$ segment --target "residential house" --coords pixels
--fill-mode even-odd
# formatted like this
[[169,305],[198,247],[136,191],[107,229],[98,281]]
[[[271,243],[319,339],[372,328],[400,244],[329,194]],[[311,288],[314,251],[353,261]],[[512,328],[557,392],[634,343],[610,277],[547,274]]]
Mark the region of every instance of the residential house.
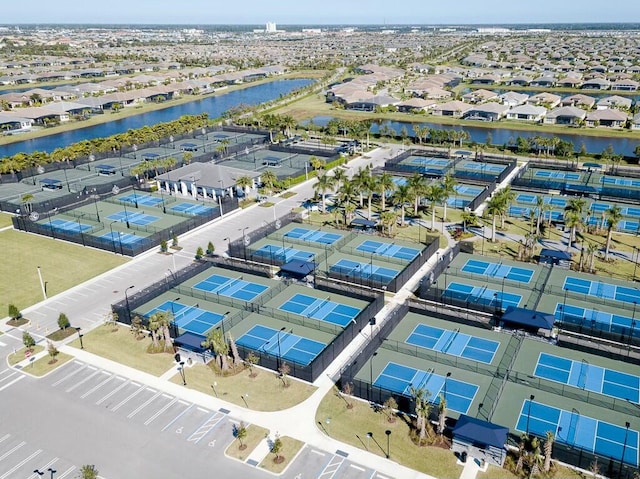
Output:
[[532,80],[532,78],[528,76],[520,75],[519,76],[515,76],[509,79],[505,80],[505,85],[516,86],[529,86],[529,85]]
[[631,79],[619,79],[611,84],[611,90],[624,91],[637,91],[640,86],[640,83]]
[[459,118],[463,116],[463,114],[472,108],[472,105],[458,100],[454,100],[446,103],[436,105],[432,110],[433,115],[444,116],[449,116]]
[[554,94],[546,92],[544,92],[531,96],[527,101],[528,104],[539,106],[544,106],[550,109],[554,108],[559,105],[562,99],[559,95]]
[[439,100],[448,99],[452,97],[452,93],[449,91],[442,88],[434,87],[424,89],[423,95],[425,99],[430,99]]
[[541,106],[537,106],[525,104],[511,107],[506,113],[506,118],[510,120],[533,121],[537,122],[541,122],[546,114],[547,113],[547,109]]
[[583,89],[606,90],[610,88],[611,84],[609,80],[602,78],[592,78],[588,80],[585,80],[581,88]]
[[498,96],[495,92],[484,89],[479,89],[470,92],[466,94],[462,95],[461,99],[467,103],[476,104],[498,99]]
[[597,101],[597,109],[599,110],[612,108],[621,109],[630,109],[633,103],[631,98],[624,97],[616,95],[605,97]]
[[589,126],[599,126],[616,128],[620,128],[624,127],[628,118],[628,114],[616,109],[599,109],[589,113],[586,117],[586,124]]
[[549,124],[565,125],[578,126],[585,120],[587,113],[585,110],[571,106],[566,106],[554,109],[547,113],[544,119],[544,123]]
[[463,114],[463,119],[486,121],[497,121],[504,117],[509,107],[505,105],[495,102],[490,102],[482,104],[475,105]]
[[479,77],[472,79],[471,84],[482,85],[494,85],[499,84],[502,80],[500,76],[492,74],[486,74]]
[[635,115],[634,114],[631,124],[631,129],[636,130],[640,130],[640,113],[639,113]]
[[583,80],[579,78],[577,78],[573,76],[568,76],[566,77],[561,79],[556,82],[557,87],[568,88],[579,88],[583,85]]
[[593,108],[596,102],[595,98],[587,95],[581,94],[574,94],[576,95],[571,95],[562,99],[561,104],[563,106],[573,106],[583,108],[589,110]]
[[396,105],[398,111],[403,112],[425,112],[437,105],[437,102],[434,100],[428,100],[420,98],[413,98]]
[[33,120],[19,116],[18,112],[0,112],[0,131],[8,132],[12,131],[27,130],[31,129],[33,124]]
[[400,103],[402,101],[387,95],[375,95],[348,101],[345,106],[345,108],[353,110],[368,111],[374,111],[378,108],[385,108],[390,106],[394,106]]
[[554,87],[557,81],[556,77],[550,72],[545,72],[544,74],[534,79],[530,82],[530,86],[535,87],[540,87],[547,88]]
[[504,104],[510,107],[514,107],[518,105],[521,105],[525,103],[529,97],[527,94],[509,91],[499,96],[499,101]]

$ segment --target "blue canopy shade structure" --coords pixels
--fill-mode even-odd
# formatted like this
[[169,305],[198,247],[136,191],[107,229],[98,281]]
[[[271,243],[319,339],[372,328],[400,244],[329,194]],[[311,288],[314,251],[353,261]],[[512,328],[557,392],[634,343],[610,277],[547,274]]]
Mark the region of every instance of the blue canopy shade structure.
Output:
[[115,174],[116,170],[117,169],[113,166],[108,164],[103,164],[99,165],[96,165],[96,168],[95,168],[99,175],[100,174],[107,175],[111,174]]
[[281,266],[281,271],[282,271],[292,276],[301,278],[306,276],[314,271],[317,266],[317,264],[313,262],[309,262],[295,259],[293,259],[286,263]]
[[507,427],[502,426],[465,415],[461,415],[452,431],[453,436],[456,441],[465,442],[483,448],[491,447],[498,448],[504,448],[509,431]]
[[355,219],[351,221],[351,226],[358,226],[368,228],[372,228],[376,226],[376,222],[362,218],[355,218]]
[[196,352],[201,353],[205,351],[205,348],[202,347],[202,343],[206,338],[200,335],[190,332],[186,332],[175,338],[174,343],[176,347],[180,347]]
[[602,164],[599,163],[587,162],[582,164],[584,165],[582,166],[589,168],[599,169],[602,168]]
[[555,320],[554,315],[543,313],[533,310],[508,306],[501,319],[505,323],[509,326],[509,323],[516,327],[520,326],[529,329],[544,329],[551,330]]
[[40,179],[40,183],[45,186],[54,187],[56,187],[62,184],[61,180],[46,178]]

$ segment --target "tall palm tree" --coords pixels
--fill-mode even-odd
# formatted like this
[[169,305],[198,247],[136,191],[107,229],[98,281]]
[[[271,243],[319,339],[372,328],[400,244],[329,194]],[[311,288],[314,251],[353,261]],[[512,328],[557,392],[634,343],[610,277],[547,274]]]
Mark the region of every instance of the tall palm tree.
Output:
[[457,182],[453,176],[448,172],[444,177],[442,181],[443,193],[443,199],[442,199],[444,206],[443,218],[443,222],[447,222],[447,201],[451,195],[455,192],[455,187],[457,184]]
[[403,184],[397,186],[392,198],[396,206],[400,206],[401,210],[401,224],[404,225],[405,215],[405,205],[410,202],[412,198],[412,194],[411,187],[407,184]]
[[543,195],[538,195],[536,198],[536,236],[540,236],[540,227],[541,221],[543,214],[543,209],[545,204]]
[[444,190],[441,184],[435,183],[427,187],[425,196],[431,204],[431,214],[432,218],[431,225],[431,229],[435,230],[436,205],[442,202],[444,197]]
[[418,216],[418,210],[421,197],[425,192],[427,187],[426,181],[422,175],[418,173],[416,173],[410,177],[407,182],[408,185],[414,198],[414,216]]
[[211,329],[202,343],[202,346],[211,350],[215,354],[217,363],[221,370],[225,371],[229,368],[228,363],[229,346],[220,329]]
[[349,179],[346,174],[344,169],[337,168],[333,170],[333,176],[335,184],[335,187],[338,189],[342,187],[342,185],[349,181]]
[[505,229],[505,222],[506,214],[516,197],[516,193],[511,189],[511,186],[507,186],[499,191],[498,195],[501,200],[502,204],[502,209],[500,213],[501,219],[501,228]]
[[253,187],[254,183],[253,179],[246,175],[242,175],[236,179],[236,185],[240,188],[242,189],[246,196],[247,193],[248,195],[249,190]]
[[323,175],[318,178],[316,183],[312,186],[316,194],[320,194],[322,199],[322,205],[323,213],[326,213],[326,194],[331,191],[333,191],[335,185],[333,176]]
[[389,173],[385,172],[377,177],[377,190],[381,196],[381,210],[382,212],[386,210],[386,199],[387,193],[392,192],[395,188],[396,184],[394,183],[393,178]]
[[567,251],[569,251],[575,241],[576,230],[583,225],[583,221],[581,217],[578,212],[571,210],[565,212],[564,218],[565,224],[570,230],[567,247]]
[[545,440],[544,445],[544,457],[545,455],[544,464],[544,472],[549,472],[551,465],[552,452],[553,448],[554,439],[554,433],[551,431],[547,431]]
[[444,394],[440,394],[439,398],[438,409],[438,429],[437,431],[439,435],[442,435],[444,432],[446,424],[447,404]]
[[270,170],[266,170],[261,174],[260,178],[264,188],[270,192],[273,191],[277,182],[277,177],[274,172]]
[[392,210],[388,211],[384,211],[380,213],[380,222],[382,227],[387,230],[387,233],[390,237],[392,234],[394,224],[395,225],[397,218],[397,213]]
[[353,199],[357,196],[358,192],[353,182],[347,181],[341,185],[337,191],[337,198],[340,204],[344,211],[345,219],[345,225],[349,223],[351,215],[355,210],[355,205],[352,204]]
[[605,261],[609,259],[610,248],[613,230],[617,227],[618,223],[622,220],[622,211],[620,207],[616,205],[614,205],[606,211],[607,227],[607,237],[605,251]]
[[369,180],[371,177],[371,175],[369,167],[359,167],[357,171],[354,175],[351,180],[359,191],[359,201],[360,207],[364,207],[363,206],[364,197],[369,189]]
[[502,198],[498,195],[492,196],[487,203],[486,209],[488,213],[492,216],[492,228],[491,241],[494,242],[496,241],[496,220],[498,215],[500,215],[504,208],[504,203]]

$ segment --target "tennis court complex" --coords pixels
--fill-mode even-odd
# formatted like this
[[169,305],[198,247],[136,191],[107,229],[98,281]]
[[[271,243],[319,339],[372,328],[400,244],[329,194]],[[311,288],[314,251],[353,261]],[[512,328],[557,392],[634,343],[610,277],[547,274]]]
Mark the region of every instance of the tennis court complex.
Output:
[[558,171],[540,170],[534,172],[534,176],[538,178],[560,179],[563,180],[576,181],[580,180],[580,174],[578,173]]
[[631,401],[637,404],[640,399],[640,377],[590,364],[586,360],[578,361],[545,353],[540,353],[534,375],[542,378],[620,399]]
[[341,234],[325,232],[320,230],[315,230],[302,227],[296,227],[284,234],[285,237],[297,239],[309,242],[313,242],[322,244],[331,245],[343,237]]
[[529,283],[534,275],[534,271],[530,269],[509,266],[498,263],[469,259],[461,269],[461,271],[468,273],[472,273],[501,279],[504,278],[514,281],[525,283]]
[[135,212],[121,211],[110,215],[106,217],[112,221],[126,222],[131,223],[138,225],[143,226],[150,224],[159,220],[159,217],[151,215],[146,214],[143,212]]
[[277,308],[283,311],[323,321],[345,327],[362,311],[358,308],[331,301],[330,297],[323,299],[301,294],[296,294]]
[[330,266],[329,271],[339,273],[348,277],[355,278],[361,278],[368,279],[385,284],[391,281],[400,273],[396,270],[375,265],[368,263],[362,263],[342,258],[336,263]]
[[487,306],[498,307],[505,309],[509,306],[519,307],[523,296],[513,293],[503,292],[490,289],[485,286],[474,286],[453,282],[446,287],[443,295],[445,303],[447,298],[451,298],[470,303],[482,304]]
[[201,205],[189,203],[178,203],[170,208],[171,211],[193,215],[206,215],[210,214],[215,209],[213,208]]
[[251,329],[236,340],[239,345],[258,351],[264,352],[300,365],[309,365],[326,346],[326,344],[296,335],[291,332],[282,331],[261,325],[255,325]]
[[167,301],[149,311],[144,316],[148,318],[156,312],[170,312],[173,316],[173,323],[180,329],[200,335],[205,336],[208,331],[219,323],[225,317],[223,315],[200,309],[197,304],[194,306],[190,306],[174,301]]
[[204,280],[199,282],[193,286],[193,288],[245,301],[252,301],[269,288],[267,286],[243,280],[243,276],[236,278],[229,277],[217,274],[213,274]]
[[84,224],[79,222],[80,221],[65,220],[59,218],[51,220],[47,223],[53,228],[57,230],[73,233],[80,233],[92,229],[91,225]]
[[357,250],[378,255],[397,258],[409,261],[412,261],[420,252],[419,250],[412,248],[372,240],[366,240],[356,247]]
[[284,262],[287,262],[295,259],[308,262],[314,260],[315,254],[311,252],[296,249],[296,248],[270,244],[265,244],[255,251],[253,254],[270,259],[277,259]]
[[128,195],[119,197],[118,201],[136,205],[151,206],[156,206],[162,202],[162,199],[154,196],[149,195],[132,193]]
[[448,330],[435,327],[424,324],[418,324],[413,331],[407,338],[405,342],[409,344],[475,361],[491,364],[500,344],[499,342],[473,336],[461,333],[459,329],[455,330]]
[[132,244],[136,243],[145,239],[145,237],[134,234],[124,233],[118,231],[110,232],[104,234],[99,237],[106,240],[110,242],[116,242],[124,244]]
[[633,317],[629,317],[609,312],[586,308],[569,304],[557,303],[554,314],[555,318],[561,321],[581,325],[589,325],[595,330],[596,324],[600,325],[599,329],[622,334],[629,334],[635,336],[640,336],[640,328],[636,329]]
[[570,291],[596,297],[630,303],[640,303],[640,289],[627,287],[570,276],[565,277],[563,289]]
[[640,180],[628,178],[603,176],[601,179],[602,183],[607,185],[624,186],[636,188],[640,188]]
[[638,441],[639,435],[637,431],[612,424],[582,415],[576,410],[568,411],[526,399],[523,403],[521,411],[515,428],[520,431],[533,433],[541,437],[545,437],[547,431],[553,432],[557,440],[570,446],[576,446],[599,455],[614,458],[636,466],[638,465]]
[[407,396],[411,396],[411,388],[424,389],[430,393],[430,402],[437,404],[441,393],[445,398],[449,409],[463,414],[467,413],[479,388],[476,385],[434,374],[432,370],[424,371],[392,362],[388,363],[374,381],[373,385]]
[[469,162],[469,161],[457,166],[459,168],[461,167],[467,170],[498,174],[502,172],[507,166],[494,164],[477,162]]

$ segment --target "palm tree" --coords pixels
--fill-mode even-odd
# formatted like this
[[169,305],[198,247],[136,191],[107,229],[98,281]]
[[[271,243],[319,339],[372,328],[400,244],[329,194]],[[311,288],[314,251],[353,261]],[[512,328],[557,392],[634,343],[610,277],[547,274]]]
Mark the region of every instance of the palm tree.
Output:
[[327,192],[333,191],[334,187],[334,179],[332,176],[324,175],[319,177],[313,187],[316,194],[320,194],[322,199],[322,205],[323,213],[326,213],[326,196],[325,196]]
[[253,187],[254,183],[253,179],[246,175],[245,175],[238,177],[236,180],[236,185],[240,188],[242,189],[246,196],[247,193],[248,195],[249,190]]
[[437,431],[439,435],[442,435],[444,432],[446,424],[447,404],[444,394],[440,394],[438,408],[438,429]]
[[615,229],[622,218],[622,212],[620,206],[614,205],[606,211],[607,225],[607,237],[605,251],[605,260],[608,261],[613,230]]
[[370,169],[367,165],[367,167],[359,167],[357,171],[352,178],[351,181],[359,191],[359,203],[360,207],[363,207],[363,202],[365,194],[370,191],[369,185],[371,177]]
[[535,476],[539,474],[540,465],[541,459],[539,439],[535,436],[530,440],[531,451],[532,449],[531,456],[531,476]]
[[536,220],[536,236],[540,236],[540,227],[541,221],[543,214],[543,209],[545,204],[544,202],[544,198],[541,194],[536,197],[536,211],[537,215]]
[[384,211],[380,213],[380,221],[383,229],[387,229],[388,235],[391,236],[392,234],[393,227],[395,223],[397,218],[397,213],[392,210],[390,211]]
[[431,406],[429,402],[430,392],[421,387],[417,388],[411,385],[409,392],[410,395],[414,398],[416,419],[416,428],[419,433],[419,439],[421,443],[426,436]]
[[341,185],[337,192],[337,198],[340,204],[344,208],[345,221],[345,225],[349,223],[352,213],[356,210],[355,206],[352,202],[358,193],[358,192],[353,182],[347,181]]
[[211,329],[202,343],[202,346],[212,350],[215,355],[218,366],[225,372],[228,368],[228,360],[229,346],[219,329]]
[[570,232],[568,240],[567,247],[566,251],[569,251],[572,246],[572,244],[575,240],[575,235],[577,228],[583,224],[582,219],[577,211],[569,210],[565,212],[564,219],[565,225],[570,228]]
[[385,172],[382,175],[378,176],[376,182],[377,190],[381,196],[381,212],[384,212],[386,209],[386,196],[388,192],[393,192],[396,185],[393,180],[393,177],[389,173]]
[[441,184],[433,184],[428,186],[425,195],[427,199],[431,204],[431,212],[432,218],[431,225],[431,229],[435,231],[435,225],[436,205],[442,202],[444,197],[444,190]]
[[503,203],[502,199],[499,195],[495,195],[491,197],[487,203],[486,209],[488,213],[492,216],[492,228],[491,241],[494,242],[496,241],[496,221],[497,217],[503,210]]
[[403,184],[397,186],[392,198],[396,206],[401,206],[401,224],[404,225],[405,213],[405,205],[411,201],[412,195],[411,187],[407,184]]
[[505,220],[506,214],[514,200],[515,200],[516,194],[511,188],[510,186],[506,186],[506,187],[499,191],[498,195],[502,202],[502,209],[500,213],[501,219],[501,228],[504,229],[505,227]]
[[29,193],[25,193],[21,198],[21,200],[24,205],[25,209],[27,213],[31,213],[32,209],[32,205],[31,201],[34,199],[34,195],[33,195]]
[[271,170],[267,170],[261,174],[261,179],[263,186],[267,191],[272,192],[277,182],[277,176]]
[[425,192],[427,187],[426,181],[422,175],[418,173],[416,173],[410,177],[407,182],[408,185],[414,198],[414,216],[418,217],[418,210],[421,197]]
[[148,323],[149,321],[148,327],[152,334],[152,344],[155,349],[159,348],[159,340],[160,338],[164,339],[164,349],[168,350],[173,348],[170,334],[169,327],[173,320],[173,316],[171,312],[159,311],[149,317]]
[[335,184],[335,187],[338,189],[349,180],[345,172],[345,170],[339,168],[335,168],[333,172],[333,176]]
[[515,469],[516,473],[522,470],[524,462],[526,445],[528,441],[528,437],[526,433],[523,433],[518,444],[518,458]]
[[552,452],[554,440],[554,433],[548,430],[546,434],[546,439],[544,445],[544,457],[545,455],[544,464],[544,472],[549,472],[551,464]]
[[595,243],[591,242],[587,242],[587,246],[588,268],[588,272],[593,273],[594,269],[594,265],[595,255],[598,250],[598,245]]
[[455,192],[455,186],[457,185],[457,181],[453,177],[451,174],[447,173],[444,177],[442,182],[443,192],[443,199],[442,199],[444,206],[443,218],[443,222],[447,221],[447,201],[450,196]]

